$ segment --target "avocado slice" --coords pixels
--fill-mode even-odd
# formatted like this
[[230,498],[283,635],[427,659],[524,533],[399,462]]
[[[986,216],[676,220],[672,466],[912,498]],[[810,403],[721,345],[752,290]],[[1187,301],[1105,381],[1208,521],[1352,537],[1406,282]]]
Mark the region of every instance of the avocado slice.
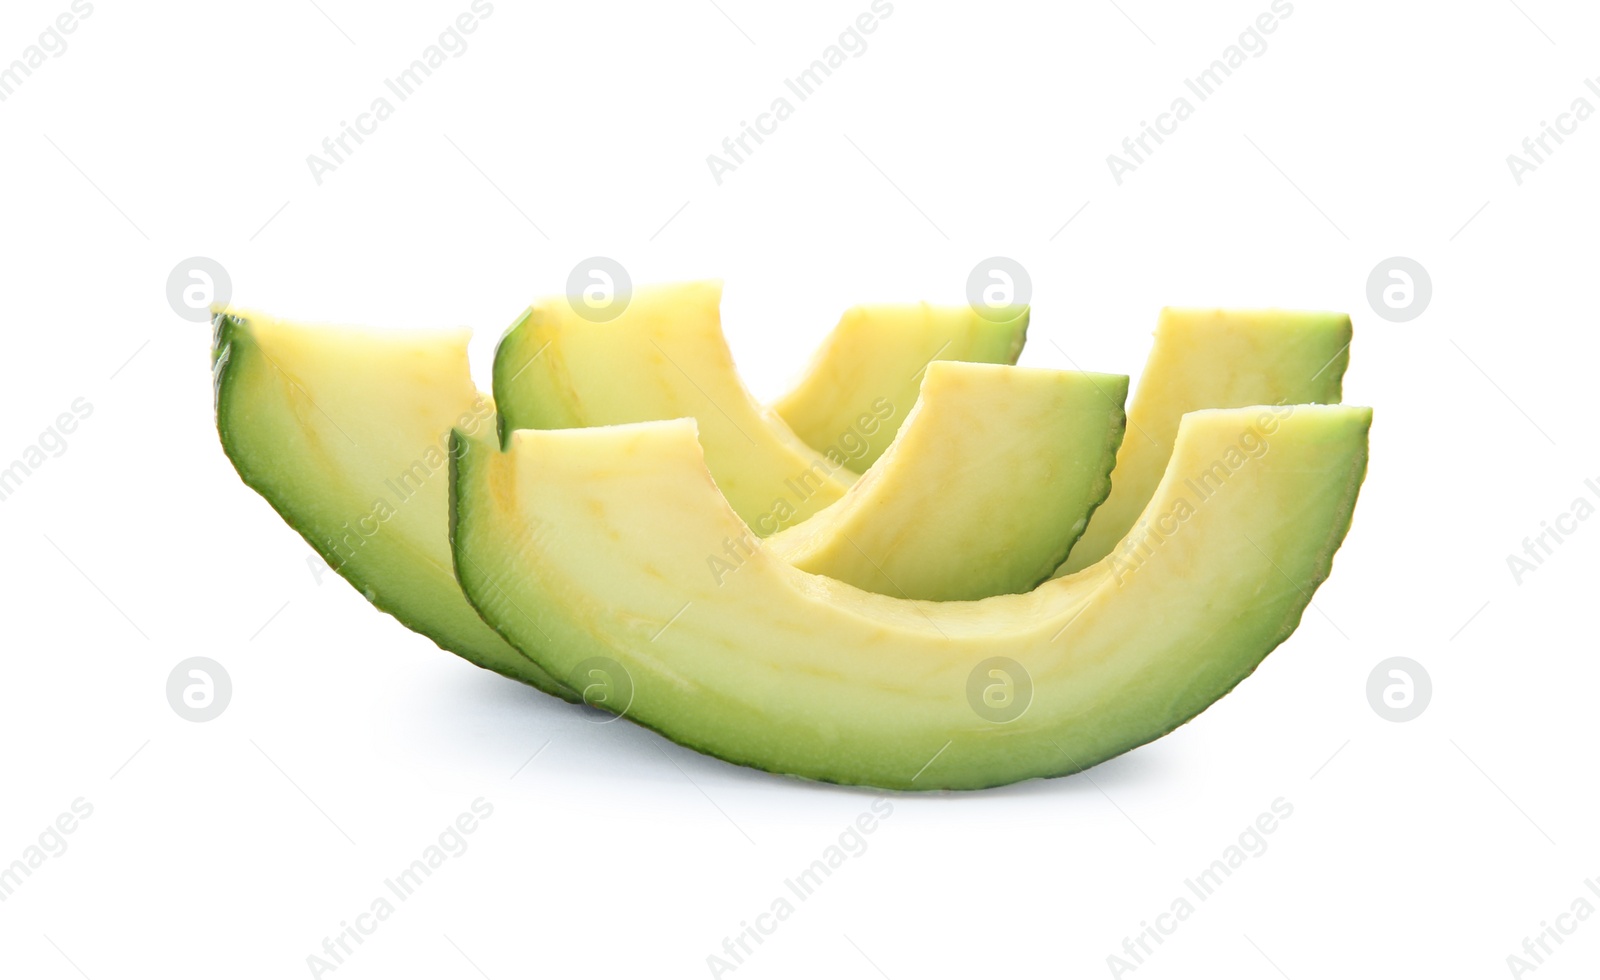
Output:
[[749,394],[739,377],[720,325],[720,281],[638,287],[622,313],[609,321],[595,323],[579,315],[564,296],[536,303],[510,328],[497,349],[494,364],[494,393],[500,411],[502,440],[511,430],[575,428],[688,417],[697,419],[712,477],[742,519],[761,537],[803,520],[841,498],[855,478],[851,471],[807,447],[776,414],[762,408]]
[[[218,312],[214,353],[218,429],[225,450],[246,484],[259,491],[323,558],[379,608],[471,662],[575,702],[579,696],[505,643],[465,602],[451,572],[447,538],[447,487],[443,455],[452,425],[491,431],[496,406],[472,386],[466,358],[467,331],[399,332],[297,324],[257,313]],[[905,459],[927,471],[941,441],[960,438],[964,421],[948,412],[934,411],[925,425],[936,426]],[[1076,535],[1068,529],[1016,521],[999,532],[1018,547],[1067,547]],[[871,509],[889,526],[918,527],[917,516],[881,494]],[[958,580],[976,570],[942,560],[938,570]],[[1004,379],[986,379],[983,384],[1001,390]],[[1050,444],[1038,440],[1034,448],[1050,453]],[[1115,378],[1101,383],[1115,391]],[[922,512],[924,523],[939,515]],[[872,540],[857,530],[857,541]],[[948,527],[971,527],[955,520]]]
[[[806,571],[835,578],[873,592],[913,599],[958,600],[1029,591],[1058,567],[1111,487],[1111,470],[1123,433],[1128,377],[950,361],[934,361],[924,372],[920,396],[888,449],[840,501],[766,540],[768,551]],[[723,561],[726,572],[735,569],[736,553]]]
[[1265,404],[1338,404],[1352,335],[1348,314],[1290,311],[1165,308],[1160,312],[1154,344],[1128,409],[1128,433],[1119,450],[1109,495],[1057,574],[1067,575],[1099,562],[1122,542],[1148,504],[1166,470],[1184,414],[1194,411]]
[[864,305],[846,311],[816,354],[799,383],[771,406],[803,441],[820,453],[842,457],[845,467],[863,474],[885,452],[915,402],[923,370],[936,359],[1014,365],[1023,347],[1030,315],[1026,305],[994,312],[992,320],[967,307],[942,307],[919,303]]
[[472,386],[467,359],[468,330],[377,332],[350,327],[306,326],[240,310],[216,312],[213,354],[217,425],[223,448],[244,482],[263,496],[333,569],[355,586],[373,605],[467,661],[574,702],[579,696],[501,638],[467,603],[454,577],[448,538],[448,440],[452,430],[493,432],[495,405]]
[[[630,689],[625,715],[676,741],[738,764],[815,779],[896,789],[976,788],[1078,771],[1151,740],[1186,722],[1233,687],[1293,631],[1348,527],[1366,465],[1370,410],[1340,405],[1197,411],[1182,418],[1166,472],[1131,543],[1136,561],[1103,561],[1075,576],[1047,581],[1030,593],[948,603],[892,598],[800,571],[758,546],[736,574],[715,581],[704,560],[744,527],[714,486],[692,419],[576,430],[513,432],[505,453],[458,432],[453,438],[451,539],[460,583],[480,614],[557,677],[604,669]],[[1228,491],[1199,498],[1188,481],[1225,465]]]

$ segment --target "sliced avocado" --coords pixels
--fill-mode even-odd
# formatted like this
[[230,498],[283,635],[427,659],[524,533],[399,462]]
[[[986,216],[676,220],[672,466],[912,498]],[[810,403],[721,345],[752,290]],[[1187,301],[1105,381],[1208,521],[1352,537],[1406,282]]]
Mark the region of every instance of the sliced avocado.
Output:
[[216,314],[213,356],[218,431],[224,450],[245,483],[263,496],[333,569],[355,586],[378,609],[472,663],[576,702],[578,696],[508,644],[467,604],[453,575],[448,537],[448,442],[452,428],[473,432],[494,430],[494,404],[472,386],[467,361],[468,330],[377,332],[348,327],[304,326],[252,313],[225,311]]
[[[872,592],[912,599],[958,600],[1029,591],[1058,567],[1109,490],[1111,470],[1123,432],[1128,377],[935,360],[924,373],[920,396],[889,448],[840,501],[766,540],[768,551],[806,571],[835,578]],[[731,572],[739,555],[724,558],[719,570]]]
[[1342,378],[1348,363],[1352,324],[1346,314],[1275,310],[1162,309],[1153,345],[1127,411],[1128,432],[1118,453],[1110,493],[1057,574],[1066,576],[1104,559],[1123,540],[1147,506],[1165,472],[1183,416],[1194,411],[1255,405],[1334,404],[1340,402]]
[[819,350],[799,383],[772,406],[800,438],[821,454],[841,454],[850,470],[863,473],[885,452],[916,400],[923,371],[934,359],[1014,365],[1023,347],[1029,320],[1029,309],[1023,305],[987,318],[968,307],[940,307],[920,303],[900,305],[863,305],[847,310]]
[[512,430],[575,428],[688,417],[697,419],[712,477],[742,519],[761,537],[798,522],[842,497],[855,477],[841,462],[819,455],[802,442],[777,415],[759,405],[742,385],[720,325],[720,282],[695,282],[638,288],[618,317],[595,323],[579,315],[564,296],[543,301],[526,311],[500,342],[494,361],[494,392],[501,416],[502,439]]
[[[457,434],[452,440],[452,540],[460,582],[479,613],[557,677],[600,672],[630,695],[614,707],[673,740],[739,764],[822,780],[899,789],[975,788],[1081,770],[1171,731],[1227,692],[1293,631],[1346,532],[1366,464],[1370,410],[1338,405],[1197,412],[1182,419],[1170,463],[1135,539],[1137,562],[1104,561],[1075,576],[1047,581],[1030,593],[948,603],[892,598],[800,571],[758,546],[737,573],[715,582],[704,560],[744,527],[712,483],[692,419],[578,430],[514,432],[505,453]],[[1188,483],[1220,462],[1228,469],[1226,491],[1199,498]]]

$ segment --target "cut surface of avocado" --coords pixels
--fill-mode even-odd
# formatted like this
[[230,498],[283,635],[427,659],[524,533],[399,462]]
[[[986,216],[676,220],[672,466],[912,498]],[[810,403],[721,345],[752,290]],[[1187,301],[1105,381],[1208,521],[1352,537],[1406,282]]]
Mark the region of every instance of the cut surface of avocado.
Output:
[[[889,448],[840,501],[766,540],[767,550],[803,570],[835,578],[872,592],[912,599],[958,600],[1029,591],[1058,567],[1109,490],[1111,469],[1123,432],[1128,377],[937,360],[926,367],[920,396]],[[734,575],[739,553],[719,557],[718,571]]]
[[1014,365],[1023,347],[1030,315],[1027,306],[991,312],[992,320],[967,307],[941,307],[920,303],[914,304],[857,306],[847,311],[819,349],[802,379],[772,406],[800,438],[820,454],[841,454],[850,470],[864,473],[886,450],[915,403],[924,369],[936,359]]
[[[603,675],[626,691],[625,716],[686,745],[736,763],[820,780],[901,789],[976,788],[1081,770],[1172,731],[1231,689],[1294,630],[1347,530],[1366,463],[1370,410],[1343,406],[1291,406],[1196,412],[1183,418],[1167,471],[1147,509],[1131,559],[1108,559],[1079,574],[1043,583],[1032,592],[967,603],[890,598],[803,572],[758,546],[737,571],[717,582],[704,561],[743,526],[712,484],[691,419],[580,430],[514,432],[506,452],[458,436],[452,440],[452,539],[461,585],[479,612],[556,677]],[[1226,481],[1201,498],[1189,482],[1224,465]]]
[[606,322],[593,322],[578,314],[564,296],[538,302],[508,331],[495,352],[494,387],[503,436],[514,429],[564,429],[681,418],[696,418],[712,477],[742,519],[761,537],[796,523],[841,498],[855,477],[840,461],[827,459],[803,443],[775,413],[757,404],[740,381],[720,325],[720,282],[696,282],[638,288],[620,315]]
[[494,404],[474,388],[467,364],[468,330],[384,332],[349,327],[305,326],[239,310],[216,313],[213,353],[217,425],[223,448],[244,482],[263,496],[327,563],[378,608],[465,660],[573,701],[577,696],[497,635],[468,604],[455,580],[448,538],[448,442],[452,429],[493,432]]
[[1109,494],[1057,574],[1064,575],[1084,569],[1110,554],[1140,517],[1165,472],[1183,415],[1195,411],[1258,405],[1339,403],[1352,333],[1349,315],[1318,312],[1165,308],[1160,313],[1155,341],[1128,408],[1126,436],[1119,451]]

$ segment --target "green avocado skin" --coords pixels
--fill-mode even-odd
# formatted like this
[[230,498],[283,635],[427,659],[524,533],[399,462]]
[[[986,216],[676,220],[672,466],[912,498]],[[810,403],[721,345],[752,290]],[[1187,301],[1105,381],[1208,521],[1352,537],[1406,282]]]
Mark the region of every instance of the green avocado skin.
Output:
[[244,483],[263,497],[327,564],[365,596],[372,605],[446,650],[475,665],[577,704],[579,696],[509,645],[477,618],[458,591],[437,590],[437,603],[416,602],[411,591],[393,588],[394,567],[359,556],[345,561],[326,544],[333,536],[311,511],[309,497],[321,492],[315,472],[285,473],[285,458],[293,453],[270,431],[267,383],[275,385],[277,371],[252,334],[247,318],[219,311],[215,316],[212,354],[217,430],[224,451]]
[[[790,704],[774,714],[736,693],[716,692],[697,680],[682,657],[685,646],[657,649],[654,637],[634,642],[613,621],[631,614],[627,601],[620,601],[599,633],[587,630],[586,596],[566,598],[553,585],[520,580],[510,536],[523,532],[500,517],[488,494],[496,449],[456,433],[451,444],[451,541],[463,590],[485,619],[502,627],[502,635],[555,673],[597,660],[618,663],[630,677],[631,700],[616,712],[680,744],[738,765],[816,781],[906,791],[983,789],[1031,778],[1052,778],[1079,772],[1172,732],[1231,691],[1298,628],[1313,591],[1330,575],[1334,556],[1348,530],[1367,467],[1366,435],[1371,415],[1350,414],[1324,427],[1339,458],[1325,466],[1317,483],[1305,483],[1315,502],[1309,526],[1268,522],[1251,529],[1263,541],[1280,534],[1292,535],[1299,562],[1289,582],[1277,585],[1271,559],[1241,544],[1237,552],[1275,592],[1269,603],[1224,602],[1216,614],[1226,626],[1200,638],[1166,637],[1161,645],[1186,649],[1184,676],[1157,679],[1148,694],[1128,685],[1109,690],[1099,722],[1049,735],[1020,726],[969,726],[931,737],[926,729],[862,744],[847,731],[809,722],[805,705]],[[659,606],[669,610],[690,593],[662,585]],[[1131,642],[1149,633],[1147,615],[1130,624]],[[521,590],[513,600],[485,566]],[[1309,440],[1296,451],[1309,460],[1319,447]],[[751,638],[750,656],[761,657],[760,638]],[[525,488],[528,493],[556,495],[548,488]],[[814,643],[826,647],[830,638],[818,634]],[[662,516],[654,514],[637,522],[641,527]]]

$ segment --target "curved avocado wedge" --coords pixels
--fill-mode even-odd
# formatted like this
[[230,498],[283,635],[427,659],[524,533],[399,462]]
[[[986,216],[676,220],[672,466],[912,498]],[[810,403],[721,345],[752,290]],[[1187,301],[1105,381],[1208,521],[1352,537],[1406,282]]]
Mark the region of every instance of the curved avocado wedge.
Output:
[[217,425],[223,448],[244,482],[263,496],[333,569],[355,586],[373,605],[467,661],[575,702],[578,696],[508,644],[467,603],[454,577],[448,538],[448,441],[452,429],[493,431],[494,404],[472,386],[467,360],[468,330],[380,332],[348,327],[304,326],[252,313],[216,312],[213,354]]
[[[556,676],[606,677],[625,715],[683,744],[736,763],[821,780],[898,789],[976,788],[1081,770],[1171,731],[1231,689],[1295,629],[1348,527],[1366,464],[1370,410],[1339,405],[1195,412],[1182,419],[1171,460],[1135,542],[1138,563],[1108,561],[1026,593],[951,604],[891,598],[800,571],[758,546],[737,573],[715,582],[704,561],[743,526],[712,484],[691,419],[580,430],[514,432],[506,453],[458,434],[452,438],[452,540],[460,582],[479,613]],[[1223,490],[1198,500],[1186,481],[1237,455]]]
[[494,360],[494,395],[500,411],[502,440],[511,430],[576,428],[679,418],[696,418],[712,477],[742,519],[761,537],[801,521],[842,497],[855,477],[842,463],[812,452],[776,414],[762,408],[748,393],[738,375],[720,325],[720,281],[638,287],[621,313],[606,322],[592,322],[579,314],[565,296],[535,303],[503,337]]
[[[1058,567],[1110,489],[1111,471],[1123,432],[1128,377],[950,361],[934,361],[925,370],[920,396],[889,448],[840,501],[766,540],[767,551],[803,570],[844,581],[868,591],[910,599],[962,600],[1029,591]],[[740,557],[736,552],[721,559],[720,572],[732,574]]]
[[1349,315],[1317,312],[1164,308],[1160,313],[1154,343],[1128,409],[1128,432],[1117,457],[1111,492],[1057,574],[1068,575],[1101,561],[1123,542],[1155,492],[1170,459],[1181,420],[1188,412],[1259,405],[1338,404],[1352,335]]
[[865,472],[886,450],[914,404],[924,369],[936,359],[1014,365],[1023,347],[1030,315],[1026,305],[996,312],[991,320],[966,307],[941,307],[920,303],[895,305],[862,305],[847,310],[815,356],[799,383],[771,406],[801,439],[820,453],[841,459],[854,472]]

